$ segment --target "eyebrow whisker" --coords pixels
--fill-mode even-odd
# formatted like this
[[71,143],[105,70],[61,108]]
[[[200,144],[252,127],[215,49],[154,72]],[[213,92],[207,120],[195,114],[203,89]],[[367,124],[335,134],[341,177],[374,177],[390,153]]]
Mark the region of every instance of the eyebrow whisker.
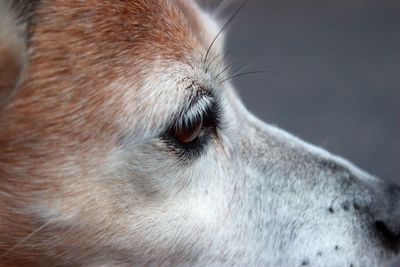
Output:
[[244,0],[238,8],[233,14],[225,23],[217,34],[212,41],[207,50],[204,60],[203,64],[206,64],[208,57],[209,54],[211,49],[218,38],[222,33],[225,29],[236,16],[241,10],[247,2],[249,0]]
[[218,58],[222,56],[222,57],[226,55],[229,51],[227,51],[229,50],[225,51],[221,53],[220,53],[211,60],[210,61],[205,70],[206,74],[207,73],[211,66]]
[[249,71],[251,72],[238,73],[227,78],[221,81],[220,84],[224,83],[225,82],[232,79],[244,76],[256,74],[264,74],[268,73],[269,74],[274,73],[276,72],[268,71]]
[[229,64],[227,64],[225,68],[214,77],[217,79],[218,79],[225,73],[230,72],[231,69],[234,63],[232,60]]

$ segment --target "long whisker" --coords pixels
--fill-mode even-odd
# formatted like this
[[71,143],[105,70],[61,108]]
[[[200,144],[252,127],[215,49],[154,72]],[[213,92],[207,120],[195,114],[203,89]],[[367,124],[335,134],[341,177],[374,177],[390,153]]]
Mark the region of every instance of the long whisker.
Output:
[[30,239],[39,232],[52,223],[52,220],[49,220],[49,221],[45,223],[39,227],[22,239],[20,241],[10,248],[4,253],[0,255],[0,260],[4,258],[15,250],[28,240]]
[[256,74],[275,73],[271,71],[251,71],[249,72],[239,73],[231,76],[221,81],[221,84],[229,80],[239,77],[250,75]]
[[216,79],[220,79],[218,78],[224,74],[224,73],[229,72],[234,63],[233,61],[228,64],[226,66],[222,71],[215,76]]
[[[243,72],[251,66],[247,65],[245,66],[244,66],[238,70],[234,73],[232,75],[232,73],[229,75],[233,76]],[[230,71],[233,61],[232,61],[229,67],[229,71]],[[219,76],[220,75],[216,76],[219,77]]]
[[244,0],[239,7],[234,13],[226,22],[215,37],[214,38],[211,43],[207,50],[204,60],[204,64],[206,64],[208,57],[209,54],[212,47],[218,38],[225,29],[234,18],[240,11],[246,3],[249,0]]
[[214,64],[215,60],[222,56],[223,56],[229,52],[228,50],[226,51],[225,51],[219,54],[212,59],[207,66],[205,72],[207,73],[210,68],[213,62]]

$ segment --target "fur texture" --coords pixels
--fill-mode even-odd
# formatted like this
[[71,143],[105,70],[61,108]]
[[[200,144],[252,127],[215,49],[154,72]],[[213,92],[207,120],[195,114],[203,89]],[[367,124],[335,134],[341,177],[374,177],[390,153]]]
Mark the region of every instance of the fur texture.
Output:
[[[400,244],[400,189],[384,183],[358,169],[348,162],[300,140],[281,130],[261,122],[245,109],[226,78],[226,63],[223,57],[223,38],[218,38],[205,61],[207,50],[221,27],[190,0],[115,0],[41,0],[34,10],[32,3],[0,1],[0,47],[6,47],[14,57],[12,61],[25,66],[26,47],[29,43],[28,69],[16,91],[17,74],[6,88],[15,95],[0,107],[0,266],[277,266],[382,266],[394,259]],[[163,139],[176,119],[185,116],[200,117],[212,102],[218,103],[219,123],[214,132],[203,132],[211,137],[197,157]]]

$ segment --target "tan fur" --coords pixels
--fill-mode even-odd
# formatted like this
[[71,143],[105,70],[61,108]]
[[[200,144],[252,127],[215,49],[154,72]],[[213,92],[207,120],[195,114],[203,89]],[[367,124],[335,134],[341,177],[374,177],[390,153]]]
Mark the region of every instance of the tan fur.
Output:
[[[0,261],[2,266],[34,265],[62,255],[65,249],[56,241],[48,243],[46,233],[58,229],[44,229],[11,251],[7,251],[44,223],[36,218],[34,212],[26,213],[26,207],[38,199],[52,201],[56,198],[80,199],[84,195],[83,201],[91,200],[101,209],[106,209],[108,205],[90,194],[91,184],[81,183],[91,166],[103,163],[106,151],[111,150],[119,140],[121,130],[116,122],[121,114],[120,106],[116,105],[125,94],[118,88],[112,88],[108,85],[120,77],[130,77],[133,85],[147,72],[152,71],[146,67],[157,57],[185,62],[185,57],[197,50],[205,50],[209,40],[201,40],[197,33],[200,25],[194,17],[181,16],[182,10],[168,1],[109,1],[101,0],[79,1],[47,0],[42,3],[36,14],[37,20],[32,36],[29,71],[23,84],[11,104],[6,107],[0,119],[0,190],[2,194],[0,200],[0,255],[7,253]],[[85,248],[89,254],[91,249],[75,238],[83,235],[72,229],[71,238],[59,237],[67,247]],[[64,179],[78,187],[71,188],[68,196],[60,196],[59,185]],[[193,8],[186,2],[179,6],[186,9]],[[47,260],[43,255],[44,250],[51,254]],[[93,216],[83,211],[82,216]],[[186,15],[193,11],[185,10]]]

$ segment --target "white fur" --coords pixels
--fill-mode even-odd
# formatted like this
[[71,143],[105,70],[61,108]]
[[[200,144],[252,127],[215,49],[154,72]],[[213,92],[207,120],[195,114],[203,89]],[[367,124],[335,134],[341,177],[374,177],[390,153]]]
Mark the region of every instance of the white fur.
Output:
[[[91,228],[113,227],[117,233],[110,239],[104,237],[95,242],[130,252],[124,256],[126,262],[109,254],[110,266],[125,266],[145,264],[167,266],[171,265],[186,266],[299,266],[303,263],[309,266],[382,266],[388,258],[389,252],[385,252],[377,240],[370,239],[362,226],[362,217],[351,211],[343,211],[341,205],[346,202],[371,201],[372,196],[363,195],[367,188],[382,187],[381,183],[344,160],[314,146],[308,144],[275,127],[264,124],[245,109],[228,83],[223,89],[213,77],[204,74],[202,69],[191,69],[177,62],[155,62],[152,73],[148,73],[138,95],[129,89],[132,83],[120,81],[110,84],[126,91],[125,113],[121,115],[121,130],[127,134],[122,146],[108,153],[109,157],[100,162],[87,178],[88,183],[94,184],[102,198],[114,200],[110,209],[98,210],[95,216],[85,219],[80,216],[81,210],[90,207],[90,200],[61,198],[51,202],[45,207],[47,220],[56,220],[62,224]],[[187,90],[197,90],[196,86],[190,89],[193,80],[214,89],[222,100],[223,123],[219,133],[220,142],[212,142],[201,157],[190,163],[181,163],[158,138],[171,122],[171,114],[186,104],[179,101]],[[360,184],[355,184],[354,191],[339,191],[341,181],[348,180],[356,176]],[[343,166],[344,172],[337,173],[318,165],[319,159]],[[66,204],[74,209],[64,211],[61,207]],[[327,212],[330,207],[338,212],[334,215]],[[113,216],[114,220],[109,226],[109,216]]]
[[[117,89],[123,92],[123,101],[116,104],[124,107],[117,121],[120,143],[109,150],[100,146],[82,148],[90,157],[86,158],[70,155],[57,164],[53,161],[43,167],[50,173],[60,173],[69,178],[63,180],[56,195],[46,192],[46,201],[37,198],[25,211],[33,213],[53,227],[67,229],[65,235],[84,232],[80,239],[89,241],[94,251],[85,251],[77,259],[66,250],[63,264],[78,263],[82,266],[325,266],[382,266],[395,257],[394,253],[386,249],[374,234],[373,220],[387,220],[400,214],[391,215],[383,192],[387,185],[340,158],[298,139],[278,128],[265,124],[247,111],[236,94],[231,84],[222,82],[225,78],[217,76],[225,69],[223,59],[217,59],[206,73],[203,62],[204,48],[200,47],[190,57],[190,64],[159,58],[147,63],[140,82],[130,77],[122,77],[110,82],[107,89]],[[186,98],[192,92],[204,88],[211,90],[221,104],[221,125],[199,158],[183,161],[160,138],[173,122],[174,115],[187,105]],[[11,18],[3,14],[0,6],[0,36],[6,36],[9,42],[19,42],[19,30],[9,23]],[[203,14],[213,31],[202,33],[212,40],[218,28]],[[211,99],[203,99],[198,109],[190,109],[187,113],[199,114]],[[219,39],[209,56],[215,57],[222,49],[223,43]],[[354,209],[355,204],[363,207],[361,212]],[[78,186],[82,193],[77,195],[75,191]],[[77,174],[85,172],[84,179]]]

